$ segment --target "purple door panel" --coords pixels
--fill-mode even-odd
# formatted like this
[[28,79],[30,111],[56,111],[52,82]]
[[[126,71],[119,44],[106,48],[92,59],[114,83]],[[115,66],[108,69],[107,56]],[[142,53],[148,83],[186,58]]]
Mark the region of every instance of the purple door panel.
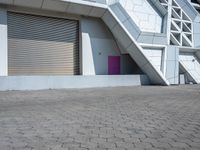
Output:
[[120,56],[108,56],[108,74],[111,75],[119,75],[120,73]]

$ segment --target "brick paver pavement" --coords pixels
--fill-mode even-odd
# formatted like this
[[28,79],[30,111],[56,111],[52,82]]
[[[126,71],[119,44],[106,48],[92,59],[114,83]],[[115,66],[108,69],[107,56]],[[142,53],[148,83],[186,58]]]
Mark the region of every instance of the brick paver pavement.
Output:
[[68,90],[25,91],[20,91],[0,92],[0,150],[135,150],[163,150],[200,150],[200,86],[194,85],[190,86],[181,86],[161,87],[159,86],[133,87],[104,88],[98,89]]

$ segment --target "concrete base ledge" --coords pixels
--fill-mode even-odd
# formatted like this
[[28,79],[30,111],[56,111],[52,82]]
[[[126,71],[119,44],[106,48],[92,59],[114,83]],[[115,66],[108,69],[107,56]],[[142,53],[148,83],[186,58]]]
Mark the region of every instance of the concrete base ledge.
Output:
[[0,91],[13,90],[34,90],[53,89],[57,89],[78,88],[84,88],[103,87],[107,87],[126,86],[130,86],[145,85],[149,84],[148,76],[144,75],[117,75],[111,76],[105,75],[101,75],[99,76],[6,76],[0,77]]

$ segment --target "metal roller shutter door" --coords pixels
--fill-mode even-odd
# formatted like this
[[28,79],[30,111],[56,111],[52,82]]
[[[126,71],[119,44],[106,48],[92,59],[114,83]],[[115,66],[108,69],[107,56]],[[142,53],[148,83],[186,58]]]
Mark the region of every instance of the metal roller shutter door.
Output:
[[8,12],[8,74],[11,75],[79,75],[79,25],[78,21],[74,20],[61,19],[55,18],[32,15],[22,14],[18,13]]

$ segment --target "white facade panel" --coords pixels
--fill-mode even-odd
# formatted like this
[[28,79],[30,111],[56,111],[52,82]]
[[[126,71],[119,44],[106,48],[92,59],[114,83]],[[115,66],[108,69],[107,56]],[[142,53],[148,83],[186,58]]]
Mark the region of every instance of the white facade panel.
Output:
[[102,75],[100,76],[16,76],[0,77],[0,91],[15,90],[36,90],[53,89],[57,89],[82,88],[87,88],[106,87],[127,86],[131,86],[148,85],[149,83],[148,77],[145,75],[116,75],[112,76]]
[[92,46],[89,34],[87,33],[82,33],[82,74],[85,75],[95,75],[95,68],[94,61],[93,57]]
[[185,68],[183,69],[186,69],[191,77],[199,84],[200,82],[200,62],[199,60],[194,54],[190,53],[181,53],[179,57],[181,65]]
[[[199,81],[199,65],[195,55],[200,52],[199,43],[199,21],[197,21],[199,17],[198,13],[191,9],[193,7],[189,2],[178,0],[161,1],[153,0],[113,0],[105,2],[104,0],[73,0],[66,0],[62,1],[46,0],[40,1],[20,0],[10,1],[0,0],[0,3],[6,4],[0,6],[2,8],[21,13],[43,15],[50,17],[59,17],[76,16],[77,20],[86,20],[80,34],[82,43],[78,44],[82,49],[82,65],[83,75],[89,75],[108,74],[108,56],[116,56],[124,59],[123,60],[122,69],[123,73],[127,72],[126,69],[130,69],[129,65],[135,61],[140,68],[148,75],[152,83],[165,85],[177,83],[179,77],[178,73],[179,65],[179,60],[185,67],[187,73],[192,75],[198,83]],[[7,43],[9,47],[7,39],[7,23],[3,23],[6,19],[1,19],[0,30],[1,46],[0,65],[0,75],[7,75],[9,63],[7,65],[7,54]],[[181,54],[177,53],[180,49],[181,53],[186,51],[190,53],[186,55],[190,61],[185,61]],[[163,50],[151,49],[153,47],[167,47]],[[180,44],[168,43],[170,39],[170,34],[173,41]],[[103,22],[93,21],[96,20],[101,20],[98,18],[101,18],[107,26],[103,25]],[[125,60],[131,56],[133,61],[133,62]],[[1,18],[6,18],[6,15],[1,12]],[[30,46],[37,45],[37,42],[32,42]],[[90,16],[97,17],[96,19],[92,18],[88,19]],[[25,40],[21,39],[24,43],[29,43]],[[13,7],[11,6],[5,7],[7,5],[16,5]],[[121,52],[122,52],[128,55],[122,55]],[[169,47],[173,45],[173,49]],[[192,59],[190,55],[194,55]],[[32,9],[34,8],[41,8],[39,9]],[[190,43],[194,41],[194,44]],[[145,48],[149,46],[151,48]]]
[[7,76],[8,74],[8,54],[7,47],[8,43],[7,28],[7,14],[6,10],[1,10],[0,8],[0,76]]
[[146,56],[155,67],[157,70],[162,71],[162,65],[163,51],[162,49],[152,49],[148,48],[150,49],[145,48],[143,51]]
[[138,26],[141,30],[141,31],[150,32],[154,32],[161,33],[162,29],[162,17],[153,7],[147,0],[120,0],[121,5],[122,5],[130,16]]
[[31,7],[37,8],[41,8],[43,0],[14,0],[14,4],[17,5]]

